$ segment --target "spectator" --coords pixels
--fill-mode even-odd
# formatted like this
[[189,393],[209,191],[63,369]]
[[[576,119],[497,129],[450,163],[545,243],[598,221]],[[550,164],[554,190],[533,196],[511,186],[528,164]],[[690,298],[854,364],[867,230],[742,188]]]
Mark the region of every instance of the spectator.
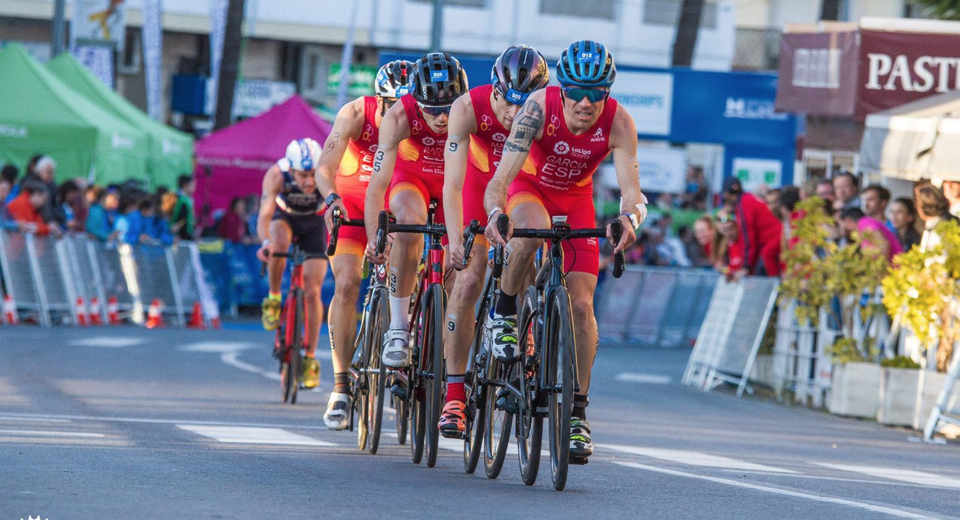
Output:
[[167,219],[157,211],[157,196],[146,198],[149,203],[146,207],[142,202],[140,206],[140,211],[144,221],[144,232],[153,243],[158,243],[164,245],[170,245],[174,242],[174,238],[169,228],[169,223]]
[[34,231],[39,235],[46,235],[55,230],[44,220],[40,211],[48,202],[48,192],[44,186],[34,181],[21,185],[21,192],[8,206],[8,211],[11,217],[23,231]]
[[780,271],[780,256],[782,225],[779,219],[773,215],[764,203],[754,196],[744,192],[740,180],[735,177],[731,177],[725,180],[723,194],[725,202],[732,210],[738,229],[738,244],[743,256],[743,267],[750,275],[777,276]]
[[260,198],[255,194],[251,194],[246,197],[248,215],[246,236],[251,238],[254,243],[258,243],[256,228],[260,205]]
[[917,228],[919,219],[917,213],[913,200],[906,198],[898,198],[893,203],[891,207],[891,222],[900,243],[904,251],[908,251],[913,247],[921,242],[921,235]]
[[849,208],[842,211],[840,221],[840,226],[846,240],[851,241],[853,232],[858,232],[861,236],[863,246],[880,251],[889,262],[897,255],[904,252],[896,235],[888,229],[884,223],[868,216],[859,208]]
[[62,204],[62,210],[65,216],[65,226],[68,231],[83,231],[87,212],[83,202],[84,198],[75,181],[66,181],[59,186],[58,193],[58,199]]
[[0,176],[0,223],[11,219],[10,218],[6,210],[7,205],[6,200],[13,187],[13,183],[5,176]]
[[930,184],[926,183],[915,186],[916,205],[919,217],[924,223],[924,229],[921,239],[920,247],[927,249],[933,248],[940,243],[941,239],[935,229],[941,222],[958,219],[949,212],[950,204],[941,190]]
[[718,259],[717,270],[724,274],[729,281],[736,281],[749,274],[745,266],[743,250],[744,242],[740,236],[740,230],[734,215],[724,214],[718,215],[718,229],[722,237],[720,252]]
[[709,216],[703,216],[694,223],[693,230],[693,241],[689,242],[687,253],[692,265],[698,267],[713,267],[716,263],[716,259],[715,255],[716,251],[715,243],[718,233],[712,218]]
[[858,185],[856,177],[852,174],[846,171],[842,171],[833,177],[833,186],[836,197],[835,201],[839,204],[834,205],[834,209],[841,210],[852,208],[861,208],[861,201],[858,196]]
[[42,156],[35,164],[34,173],[28,173],[20,183],[36,183],[44,187],[47,191],[48,196],[46,205],[41,209],[41,213],[48,224],[56,224],[61,230],[66,224],[66,216],[58,199],[58,194],[57,187],[54,181],[56,167],[56,163],[50,156]]
[[246,220],[247,216],[246,203],[245,199],[241,197],[235,197],[232,200],[229,208],[219,222],[217,229],[218,236],[223,239],[236,243],[242,242],[246,233]]
[[815,195],[820,198],[826,201],[833,202],[836,198],[833,182],[827,179],[822,179],[817,183],[816,188]]
[[682,197],[682,207],[689,209],[702,210],[705,206],[707,195],[707,181],[702,167],[696,166],[688,166],[685,191]]
[[675,265],[673,254],[673,249],[666,242],[666,238],[661,228],[655,226],[648,229],[648,246],[645,250],[645,264],[653,266],[668,266]]
[[[121,195],[118,207],[118,213],[114,220],[114,225],[110,240],[118,240],[130,243],[127,239],[130,238],[131,223],[136,220],[136,217],[131,218],[131,215],[138,209],[139,199],[138,194],[128,192]],[[139,240],[139,235],[135,235],[136,240],[131,243],[137,243]]]
[[102,241],[108,241],[114,227],[113,215],[117,209],[119,197],[114,190],[95,187],[93,192],[94,196],[94,202],[90,207],[86,221],[85,230],[90,234]]
[[188,175],[181,175],[178,179],[178,184],[177,201],[174,207],[170,222],[171,231],[180,238],[186,240],[192,240],[195,229],[195,217],[193,201],[193,197],[196,185],[194,178]]
[[775,217],[780,218],[780,202],[779,202],[781,191],[782,190],[774,188],[775,189],[768,189],[763,198],[768,208]]
[[0,198],[0,204],[9,204],[19,193],[19,186],[17,186],[16,179],[19,174],[18,169],[13,164],[6,164],[0,171],[0,180],[6,181],[10,187],[9,192],[4,197]]
[[942,185],[943,193],[949,204],[949,213],[956,217],[960,217],[960,181],[944,181]]
[[664,211],[668,211],[674,208],[674,202],[672,194],[668,193],[660,193],[655,202],[657,207]]
[[886,217],[886,212],[891,196],[890,191],[879,185],[873,184],[864,189],[862,193],[863,212],[866,216],[878,221],[883,222],[892,230],[893,230]]

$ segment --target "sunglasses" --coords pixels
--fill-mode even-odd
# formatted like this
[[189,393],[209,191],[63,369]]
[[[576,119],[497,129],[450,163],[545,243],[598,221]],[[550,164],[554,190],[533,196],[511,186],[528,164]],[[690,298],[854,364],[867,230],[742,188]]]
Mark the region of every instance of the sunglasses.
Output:
[[731,215],[727,215],[725,216],[721,216],[717,218],[717,219],[719,223],[726,223],[735,222],[735,217]]
[[422,112],[431,116],[436,117],[445,114],[449,115],[452,105],[438,106],[425,106],[418,103],[418,105]]
[[604,100],[609,96],[610,90],[608,89],[569,87],[563,87],[562,91],[565,97],[574,101],[575,102],[579,102],[585,98],[591,103],[596,103]]

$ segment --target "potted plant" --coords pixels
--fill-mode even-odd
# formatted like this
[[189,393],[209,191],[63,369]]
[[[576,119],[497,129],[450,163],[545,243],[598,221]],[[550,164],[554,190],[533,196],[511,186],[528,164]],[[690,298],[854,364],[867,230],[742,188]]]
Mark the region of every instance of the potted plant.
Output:
[[921,373],[920,364],[906,356],[899,356],[881,361],[881,370],[879,404],[877,419],[878,423],[882,424],[900,426],[913,426],[916,409],[916,394]]

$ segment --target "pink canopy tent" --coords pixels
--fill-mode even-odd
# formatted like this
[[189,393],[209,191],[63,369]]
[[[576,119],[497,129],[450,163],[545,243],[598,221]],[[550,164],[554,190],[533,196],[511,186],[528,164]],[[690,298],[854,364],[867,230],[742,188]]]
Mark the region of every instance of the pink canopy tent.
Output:
[[[295,95],[288,100],[253,118],[248,119],[210,134],[196,143],[196,165],[195,176],[197,183],[195,202],[198,214],[205,203],[209,205],[211,211],[227,208],[234,197],[261,193],[263,175],[276,161],[283,157],[287,146],[292,140],[310,137],[322,145],[331,130],[331,125],[325,121],[300,97]],[[206,168],[211,170],[208,178]]]

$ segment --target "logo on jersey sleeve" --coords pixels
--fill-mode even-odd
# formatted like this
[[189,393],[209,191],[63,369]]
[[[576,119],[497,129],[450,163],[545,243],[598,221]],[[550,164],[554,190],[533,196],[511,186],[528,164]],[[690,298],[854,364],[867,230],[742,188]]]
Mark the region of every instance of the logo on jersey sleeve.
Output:
[[411,134],[414,135],[418,135],[422,130],[422,125],[420,121],[415,119],[411,122]]
[[558,141],[555,145],[553,149],[554,153],[561,155],[566,155],[570,150],[570,145],[565,141]]
[[481,116],[481,120],[480,131],[487,131],[493,123],[493,119],[489,115],[484,114]]

